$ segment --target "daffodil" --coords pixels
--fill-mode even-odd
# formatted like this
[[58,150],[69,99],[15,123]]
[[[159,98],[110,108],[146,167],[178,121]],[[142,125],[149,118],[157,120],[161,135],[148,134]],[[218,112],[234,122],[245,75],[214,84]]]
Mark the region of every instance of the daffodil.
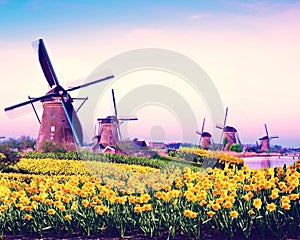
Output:
[[267,210],[270,212],[274,211],[275,209],[276,211],[276,204],[274,203],[269,203],[271,204],[267,204]]
[[231,217],[234,218],[238,218],[239,214],[237,211],[231,211],[230,214]]
[[258,210],[260,210],[262,205],[262,203],[261,199],[257,198],[253,200],[253,206]]

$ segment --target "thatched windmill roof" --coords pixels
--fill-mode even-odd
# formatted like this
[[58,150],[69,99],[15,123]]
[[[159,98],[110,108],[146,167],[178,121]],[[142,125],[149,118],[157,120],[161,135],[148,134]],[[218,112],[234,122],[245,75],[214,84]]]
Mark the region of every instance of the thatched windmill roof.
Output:
[[224,128],[224,132],[237,132],[237,131],[234,127],[230,126],[225,126]]
[[260,140],[268,140],[270,138],[268,136],[264,136],[260,138],[258,139]]
[[212,135],[211,134],[207,132],[203,132],[202,135],[202,137],[211,137]]

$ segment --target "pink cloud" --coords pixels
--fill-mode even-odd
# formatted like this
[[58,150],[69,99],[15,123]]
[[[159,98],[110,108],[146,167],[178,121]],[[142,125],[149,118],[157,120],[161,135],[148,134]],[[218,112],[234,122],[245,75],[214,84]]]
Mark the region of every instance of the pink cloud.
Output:
[[191,15],[187,18],[190,20],[197,20],[206,18],[212,16],[212,14],[208,13],[200,13],[198,14]]

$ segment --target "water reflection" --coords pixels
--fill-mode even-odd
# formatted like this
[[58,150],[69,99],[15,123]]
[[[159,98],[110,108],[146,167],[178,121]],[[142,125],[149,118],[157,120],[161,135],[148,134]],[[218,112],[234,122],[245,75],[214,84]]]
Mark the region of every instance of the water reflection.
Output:
[[258,169],[270,167],[283,167],[285,163],[286,165],[287,166],[292,165],[292,164],[298,160],[298,159],[290,157],[249,157],[248,158],[244,158],[244,161],[245,165],[248,165],[249,169]]

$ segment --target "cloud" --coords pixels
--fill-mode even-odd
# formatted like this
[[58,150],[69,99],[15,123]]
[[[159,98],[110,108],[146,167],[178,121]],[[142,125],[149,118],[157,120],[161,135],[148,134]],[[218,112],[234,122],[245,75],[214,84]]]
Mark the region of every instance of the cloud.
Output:
[[197,20],[207,18],[212,16],[212,14],[210,13],[197,13],[199,14],[195,14],[188,16],[189,21],[190,20]]

